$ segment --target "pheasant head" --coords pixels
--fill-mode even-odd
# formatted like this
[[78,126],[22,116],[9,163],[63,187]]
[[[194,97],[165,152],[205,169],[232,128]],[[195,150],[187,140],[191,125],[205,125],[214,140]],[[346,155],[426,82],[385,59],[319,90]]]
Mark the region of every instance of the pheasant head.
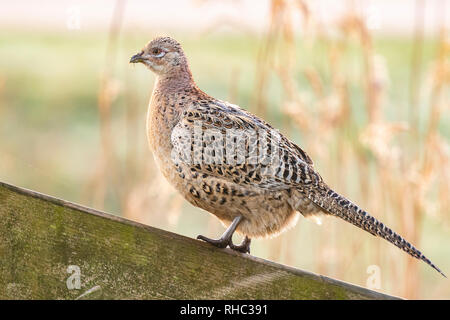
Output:
[[141,51],[141,52],[131,57],[130,63],[142,63],[159,76],[166,76],[181,75],[187,71],[190,74],[186,57],[180,44],[175,40],[169,37],[157,37],[146,45]]

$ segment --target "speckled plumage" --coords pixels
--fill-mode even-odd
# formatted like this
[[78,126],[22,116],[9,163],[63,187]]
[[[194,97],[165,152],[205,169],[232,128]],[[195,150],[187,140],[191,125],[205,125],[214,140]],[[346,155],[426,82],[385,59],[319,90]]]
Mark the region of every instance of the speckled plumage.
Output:
[[[414,257],[424,261],[442,274],[423,254],[404,239],[349,200],[333,191],[316,171],[310,158],[301,148],[285,137],[263,120],[235,105],[214,98],[201,91],[196,85],[188,66],[187,60],[179,43],[169,37],[159,37],[148,43],[140,53],[132,57],[131,62],[141,62],[158,75],[149,106],[147,125],[148,140],[159,167],[165,177],[190,203],[211,213],[228,227],[236,217],[243,217],[237,223],[236,231],[251,238],[277,235],[296,223],[299,213],[308,216],[322,214],[336,216],[392,243]],[[277,147],[278,161],[275,165],[252,159],[259,151],[263,140],[270,148],[271,144]],[[244,131],[259,132],[258,136],[248,136],[243,143],[244,153],[233,153],[232,145]],[[189,161],[174,160],[174,153],[179,154],[187,148]]]

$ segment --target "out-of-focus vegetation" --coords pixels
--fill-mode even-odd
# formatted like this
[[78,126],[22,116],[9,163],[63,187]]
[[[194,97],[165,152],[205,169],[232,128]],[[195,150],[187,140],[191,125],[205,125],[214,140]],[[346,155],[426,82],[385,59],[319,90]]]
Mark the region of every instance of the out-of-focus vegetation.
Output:
[[[446,273],[450,275],[450,153],[449,149],[450,45],[443,32],[442,37],[373,37],[358,17],[350,14],[331,32],[306,25],[303,37],[296,36],[283,1],[273,1],[268,30],[264,35],[211,33],[203,34],[171,34],[183,44],[198,86],[211,95],[237,104],[263,117],[303,147],[313,159],[318,170],[331,187],[360,205],[413,243]],[[0,30],[0,180],[9,182],[127,217],[131,219],[193,237],[200,233],[211,236],[219,235],[224,230],[215,218],[187,204],[165,181],[156,168],[146,142],[145,122],[147,106],[155,76],[142,66],[128,65],[129,58],[156,34],[124,30],[110,37],[104,33]],[[327,217],[321,226],[301,218],[297,226],[277,238],[253,241],[252,254],[365,286],[368,277],[367,268],[372,265],[380,266],[381,291],[410,298],[450,298],[449,282],[425,264],[410,257],[392,245],[342,221]],[[311,17],[305,7],[299,7],[307,22]]]

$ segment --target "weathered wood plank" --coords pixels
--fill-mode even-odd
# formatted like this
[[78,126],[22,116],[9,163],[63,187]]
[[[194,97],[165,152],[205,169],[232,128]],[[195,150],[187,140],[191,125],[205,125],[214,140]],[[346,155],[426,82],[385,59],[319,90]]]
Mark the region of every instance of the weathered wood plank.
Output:
[[[216,249],[205,243],[51,197],[0,182],[0,299],[202,299],[390,299],[395,298],[360,287],[228,250]],[[72,273],[79,267],[82,288],[68,290],[67,280]]]

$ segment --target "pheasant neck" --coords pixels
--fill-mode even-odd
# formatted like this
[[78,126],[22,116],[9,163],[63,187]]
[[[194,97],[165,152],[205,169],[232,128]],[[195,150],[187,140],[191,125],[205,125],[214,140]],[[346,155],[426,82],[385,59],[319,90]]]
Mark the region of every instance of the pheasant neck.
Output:
[[192,75],[187,65],[183,66],[179,66],[176,68],[174,68],[168,72],[159,76],[158,78],[157,87],[161,90],[165,90],[174,91],[188,89],[195,87],[195,83],[193,79]]

